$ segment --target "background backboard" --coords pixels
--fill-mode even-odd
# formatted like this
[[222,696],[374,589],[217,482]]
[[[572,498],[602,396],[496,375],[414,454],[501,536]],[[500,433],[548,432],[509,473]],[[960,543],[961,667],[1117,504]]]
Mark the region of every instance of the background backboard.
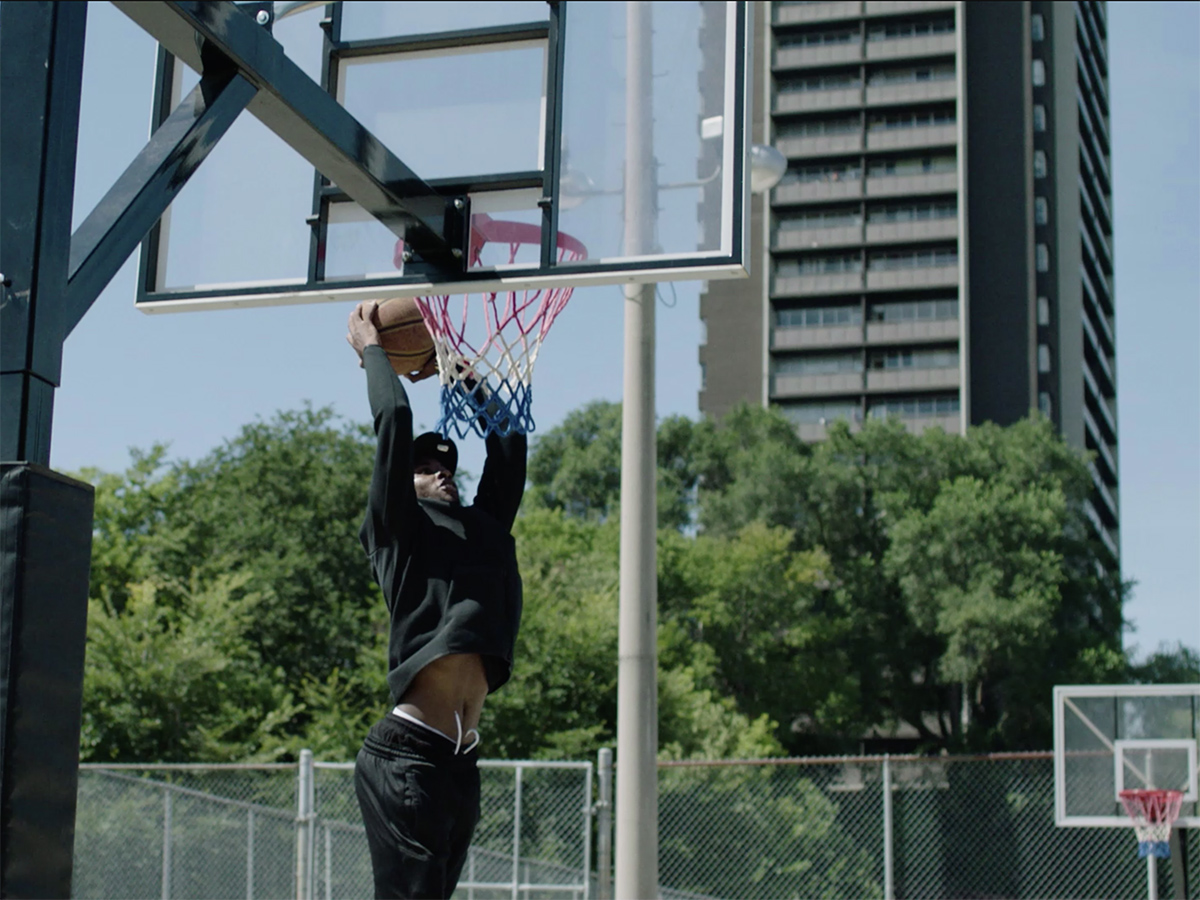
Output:
[[1180,827],[1200,827],[1200,805],[1197,801],[1197,759],[1200,734],[1200,685],[1127,685],[1059,686],[1054,688],[1056,824],[1064,826],[1130,827],[1130,822],[1116,795],[1123,789],[1171,789],[1185,792],[1179,822]]
[[[137,305],[148,311],[382,298],[530,287],[733,277],[745,274],[748,4],[744,2],[651,2],[653,25],[649,85],[628,84],[625,2],[368,2],[341,0],[274,19],[269,28],[292,62],[333,96],[398,158],[441,195],[469,197],[470,213],[537,226],[543,241],[521,247],[510,264],[508,247],[488,247],[472,269],[453,277],[403,255],[397,233],[349,199],[253,115],[253,101],[192,177],[143,246]],[[634,199],[653,215],[653,247],[633,253],[625,240],[627,111],[632,96],[651,104],[653,171],[646,194]],[[155,119],[160,122],[198,81],[199,74],[162,50],[156,84]],[[558,233],[571,235],[588,249],[585,260],[560,259]],[[273,4],[275,15],[297,4]]]

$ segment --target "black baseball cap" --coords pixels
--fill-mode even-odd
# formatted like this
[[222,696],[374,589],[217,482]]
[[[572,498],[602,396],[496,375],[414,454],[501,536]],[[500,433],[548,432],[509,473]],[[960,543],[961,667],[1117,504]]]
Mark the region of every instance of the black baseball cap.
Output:
[[413,440],[413,464],[417,464],[423,460],[430,459],[438,461],[448,469],[452,475],[456,472],[458,457],[457,448],[453,441],[435,432],[425,432]]

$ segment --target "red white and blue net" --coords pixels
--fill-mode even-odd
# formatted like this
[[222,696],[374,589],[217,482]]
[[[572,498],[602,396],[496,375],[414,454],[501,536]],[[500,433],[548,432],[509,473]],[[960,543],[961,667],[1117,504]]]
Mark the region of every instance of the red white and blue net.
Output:
[[1138,858],[1151,857],[1170,858],[1169,838],[1171,829],[1180,814],[1183,792],[1175,790],[1123,790],[1118,795],[1121,802],[1133,822],[1138,844]]
[[[532,410],[532,374],[543,340],[571,297],[572,287],[557,287],[454,296],[445,295],[415,298],[423,319],[434,342],[441,389],[441,418],[435,430],[446,436],[528,433],[536,430]],[[468,268],[479,266],[485,246],[491,245],[507,252],[507,264],[514,263],[521,246],[541,246],[541,226],[496,220],[484,214],[472,215]],[[557,238],[557,262],[573,262],[586,258],[586,248],[577,240],[560,232]],[[397,243],[396,262],[400,268],[403,242]]]

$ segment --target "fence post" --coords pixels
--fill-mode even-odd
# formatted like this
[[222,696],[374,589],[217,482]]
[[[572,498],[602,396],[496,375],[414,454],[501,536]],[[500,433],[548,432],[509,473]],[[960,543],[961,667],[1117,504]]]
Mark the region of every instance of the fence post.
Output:
[[297,900],[313,900],[313,887],[312,882],[314,833],[313,835],[314,803],[313,760],[312,750],[301,749],[298,770],[297,796],[296,895]]
[[890,759],[886,753],[882,765],[883,817],[884,896],[885,900],[894,900],[894,862],[893,849],[894,837],[893,826],[892,785]]
[[171,893],[172,842],[172,796],[169,785],[164,785],[164,808],[163,831],[162,864],[161,893],[162,900],[169,900]]
[[522,781],[523,767],[518,763],[515,768],[515,781],[514,804],[513,838],[512,882],[511,895],[514,900],[518,899],[519,874],[519,862],[522,802]]
[[253,809],[247,809],[247,852],[246,875],[246,900],[253,900],[254,856],[254,828],[255,822]]
[[597,900],[612,900],[612,817],[613,757],[612,748],[600,748],[598,755],[598,786],[599,796],[595,807],[597,816]]

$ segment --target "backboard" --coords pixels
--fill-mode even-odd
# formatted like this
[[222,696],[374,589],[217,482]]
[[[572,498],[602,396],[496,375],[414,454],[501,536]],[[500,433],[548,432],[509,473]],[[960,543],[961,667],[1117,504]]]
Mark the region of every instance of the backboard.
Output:
[[[320,86],[438,195],[465,203],[466,222],[509,221],[540,228],[541,243],[487,248],[457,271],[426,262],[404,241],[404,228],[368,212],[288,144],[253,100],[193,175],[142,247],[137,306],[148,312],[671,280],[696,280],[745,276],[747,197],[749,2],[650,2],[649,36],[628,23],[626,2],[425,2],[342,0],[328,4],[264,3],[240,4],[286,53],[287,63]],[[199,80],[198,72],[160,47],[153,118],[160,123]],[[586,248],[586,257],[561,253],[562,234]],[[630,229],[631,207],[648,217],[648,227]],[[117,3],[135,19],[148,4]]]
[[1200,746],[1200,684],[1184,685],[1129,685],[1055,686],[1054,693],[1056,824],[1060,826],[1130,827],[1130,821],[1117,798],[1121,790],[1164,789],[1183,791],[1184,798],[1178,823],[1181,827],[1200,827],[1197,774],[1197,757]]

